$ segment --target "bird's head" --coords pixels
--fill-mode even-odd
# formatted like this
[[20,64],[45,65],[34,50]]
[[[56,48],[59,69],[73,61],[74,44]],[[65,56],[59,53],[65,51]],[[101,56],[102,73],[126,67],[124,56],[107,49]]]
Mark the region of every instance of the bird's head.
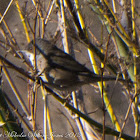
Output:
[[43,54],[44,53],[48,54],[50,51],[50,50],[54,49],[52,48],[56,46],[52,44],[51,41],[45,40],[47,39],[36,38],[36,39],[31,41],[25,48],[27,51],[28,49],[28,51],[33,53],[34,51],[34,46],[36,49],[36,53],[37,55],[41,53]]
[[46,56],[50,51],[53,47],[55,45],[52,45],[50,41],[43,39],[39,38],[35,38],[37,39],[31,41],[25,48],[25,50],[20,50],[19,52],[26,62],[27,64],[33,68],[34,66],[35,58],[36,56],[36,59],[40,58],[40,54],[44,56]]

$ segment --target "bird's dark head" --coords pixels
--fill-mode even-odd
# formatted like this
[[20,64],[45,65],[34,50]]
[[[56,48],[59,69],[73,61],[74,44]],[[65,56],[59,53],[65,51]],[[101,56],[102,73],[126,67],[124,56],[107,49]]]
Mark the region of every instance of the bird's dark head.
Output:
[[24,59],[25,59],[26,62],[32,66],[34,66],[34,61],[35,55],[34,57],[35,51],[36,48],[36,57],[37,59],[40,54],[41,54],[45,57],[47,58],[47,55],[52,52],[53,52],[53,48],[57,47],[54,45],[49,41],[45,39],[37,38],[36,39],[31,41],[25,48],[25,50],[23,50],[19,51]]
[[28,50],[28,51],[33,53],[34,47],[35,46],[37,54],[40,54],[40,52],[45,52],[46,54],[52,49],[54,49],[52,48],[56,45],[54,45],[49,41],[45,39],[37,38],[36,39],[31,41],[26,47],[25,49]]

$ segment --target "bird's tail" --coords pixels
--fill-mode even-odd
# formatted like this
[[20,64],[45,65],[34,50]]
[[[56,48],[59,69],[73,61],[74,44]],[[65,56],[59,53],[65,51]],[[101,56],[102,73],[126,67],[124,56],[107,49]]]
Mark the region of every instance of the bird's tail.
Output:
[[104,76],[93,74],[83,74],[79,76],[80,81],[84,81],[86,83],[91,83],[103,81],[126,81],[124,79],[115,77],[116,76]]

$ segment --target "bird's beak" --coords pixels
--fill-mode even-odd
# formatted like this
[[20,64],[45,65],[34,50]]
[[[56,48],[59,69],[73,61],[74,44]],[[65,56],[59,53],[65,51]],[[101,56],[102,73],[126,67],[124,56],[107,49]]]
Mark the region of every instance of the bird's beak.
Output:
[[26,62],[26,63],[32,67],[34,66],[34,54],[26,50],[20,50],[19,53],[21,56]]

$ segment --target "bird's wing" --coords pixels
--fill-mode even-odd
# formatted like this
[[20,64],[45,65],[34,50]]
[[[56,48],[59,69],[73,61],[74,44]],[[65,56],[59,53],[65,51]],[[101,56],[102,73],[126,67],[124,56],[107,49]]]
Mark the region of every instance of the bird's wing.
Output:
[[78,72],[89,72],[89,70],[83,65],[74,60],[72,57],[67,54],[63,53],[58,53],[58,52],[54,54],[50,54],[49,57],[50,60],[52,60],[48,62],[50,62],[49,64],[53,66],[58,68],[61,67],[59,68],[65,69],[69,71]]
[[48,63],[51,67],[56,68],[58,68],[66,70],[73,72],[79,72],[90,73],[92,72],[83,65],[76,61],[73,57],[66,53],[65,53],[61,50],[54,46],[53,46],[51,51],[46,53],[41,51],[40,51],[43,55],[48,61]]

